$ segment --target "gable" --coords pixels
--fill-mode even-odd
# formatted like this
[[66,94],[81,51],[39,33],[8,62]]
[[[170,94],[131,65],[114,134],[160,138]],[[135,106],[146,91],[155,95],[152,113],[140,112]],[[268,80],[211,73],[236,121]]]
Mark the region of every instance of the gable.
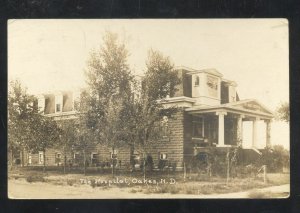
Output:
[[274,114],[271,111],[257,101],[255,100],[247,100],[243,101],[240,101],[231,103],[230,106],[234,106],[232,107],[246,110],[250,110],[252,111],[265,113],[270,114]]

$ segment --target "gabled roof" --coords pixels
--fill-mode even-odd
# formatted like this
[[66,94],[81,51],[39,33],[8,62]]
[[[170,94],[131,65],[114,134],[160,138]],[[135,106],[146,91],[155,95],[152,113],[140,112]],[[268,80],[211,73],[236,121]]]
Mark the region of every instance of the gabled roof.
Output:
[[223,104],[218,105],[214,106],[194,106],[186,109],[186,111],[192,113],[192,114],[197,113],[203,113],[216,112],[222,110],[223,110],[234,113],[255,116],[260,116],[264,118],[270,119],[274,117],[273,112],[263,105],[256,100],[254,99],[245,99],[247,100],[242,100],[240,101]]
[[234,102],[223,104],[225,106],[237,108],[252,110],[261,111],[265,113],[268,113],[273,115],[274,113],[264,105],[255,99],[244,99],[246,100],[242,100]]

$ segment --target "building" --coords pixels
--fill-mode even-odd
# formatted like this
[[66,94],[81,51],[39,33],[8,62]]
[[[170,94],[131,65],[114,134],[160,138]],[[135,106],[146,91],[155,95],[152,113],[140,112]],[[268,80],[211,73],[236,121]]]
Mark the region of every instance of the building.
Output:
[[[175,165],[179,169],[183,167],[184,163],[190,162],[193,157],[200,153],[209,151],[211,149],[227,150],[228,147],[243,147],[243,121],[250,121],[253,123],[252,140],[252,147],[244,150],[244,156],[251,156],[255,158],[261,154],[257,147],[257,125],[258,121],[264,121],[266,138],[265,146],[270,148],[271,144],[270,131],[273,113],[263,105],[254,99],[240,100],[237,91],[237,86],[236,82],[223,78],[223,75],[215,69],[196,70],[185,67],[177,67],[178,74],[182,80],[174,97],[168,97],[161,101],[165,107],[176,106],[180,109],[177,113],[170,118],[165,117],[162,122],[162,136],[148,149],[156,168],[162,161],[167,162],[171,165]],[[57,120],[64,119],[76,119],[76,112],[74,109],[74,102],[75,98],[73,92],[60,92],[56,93],[39,95],[38,103],[45,116],[53,117]],[[129,164],[132,154],[139,158],[138,147],[133,154],[130,146],[121,149],[113,151],[99,145],[88,148],[89,165],[96,165],[100,162],[104,165],[111,161],[113,157],[117,158],[119,163],[124,166]],[[56,165],[61,164],[62,152],[55,150],[49,150],[47,156],[47,165]],[[30,155],[30,165],[43,164],[43,152]],[[81,153],[75,151],[67,157],[75,161],[79,161]]]

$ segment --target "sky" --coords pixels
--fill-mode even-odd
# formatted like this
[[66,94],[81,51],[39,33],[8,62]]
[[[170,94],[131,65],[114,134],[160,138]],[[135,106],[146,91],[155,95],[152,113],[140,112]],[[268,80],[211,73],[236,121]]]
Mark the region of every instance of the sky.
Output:
[[[255,98],[272,110],[276,109],[280,102],[289,101],[288,21],[284,19],[170,19],[147,19],[101,20],[97,19],[85,20],[8,20],[8,80],[18,79],[28,88],[28,92],[35,94],[57,90],[74,90],[85,86],[84,70],[91,50],[100,48],[102,44],[102,37],[106,30],[118,33],[120,40],[125,43],[130,54],[128,60],[130,66],[135,74],[142,75],[145,69],[145,63],[149,49],[159,50],[171,59],[176,66],[184,66],[196,69],[214,68],[223,74],[224,78],[236,81],[238,85],[237,91],[241,99]],[[288,125],[282,122],[275,122],[272,132],[278,128],[281,135],[288,135]],[[288,140],[281,143],[288,148]]]

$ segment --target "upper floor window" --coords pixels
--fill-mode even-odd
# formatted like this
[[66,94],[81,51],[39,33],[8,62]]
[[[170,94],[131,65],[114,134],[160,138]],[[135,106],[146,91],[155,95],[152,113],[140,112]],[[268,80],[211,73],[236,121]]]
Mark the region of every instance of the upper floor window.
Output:
[[161,133],[162,137],[168,137],[169,133],[168,121],[168,117],[167,116],[163,116],[163,118],[161,122]]
[[200,82],[200,80],[199,76],[196,76],[195,81],[194,87],[195,86],[199,86]]
[[218,95],[218,78],[211,76],[207,76],[207,83],[208,93],[210,96],[217,97]]
[[60,112],[61,110],[61,104],[56,104],[56,112]]

